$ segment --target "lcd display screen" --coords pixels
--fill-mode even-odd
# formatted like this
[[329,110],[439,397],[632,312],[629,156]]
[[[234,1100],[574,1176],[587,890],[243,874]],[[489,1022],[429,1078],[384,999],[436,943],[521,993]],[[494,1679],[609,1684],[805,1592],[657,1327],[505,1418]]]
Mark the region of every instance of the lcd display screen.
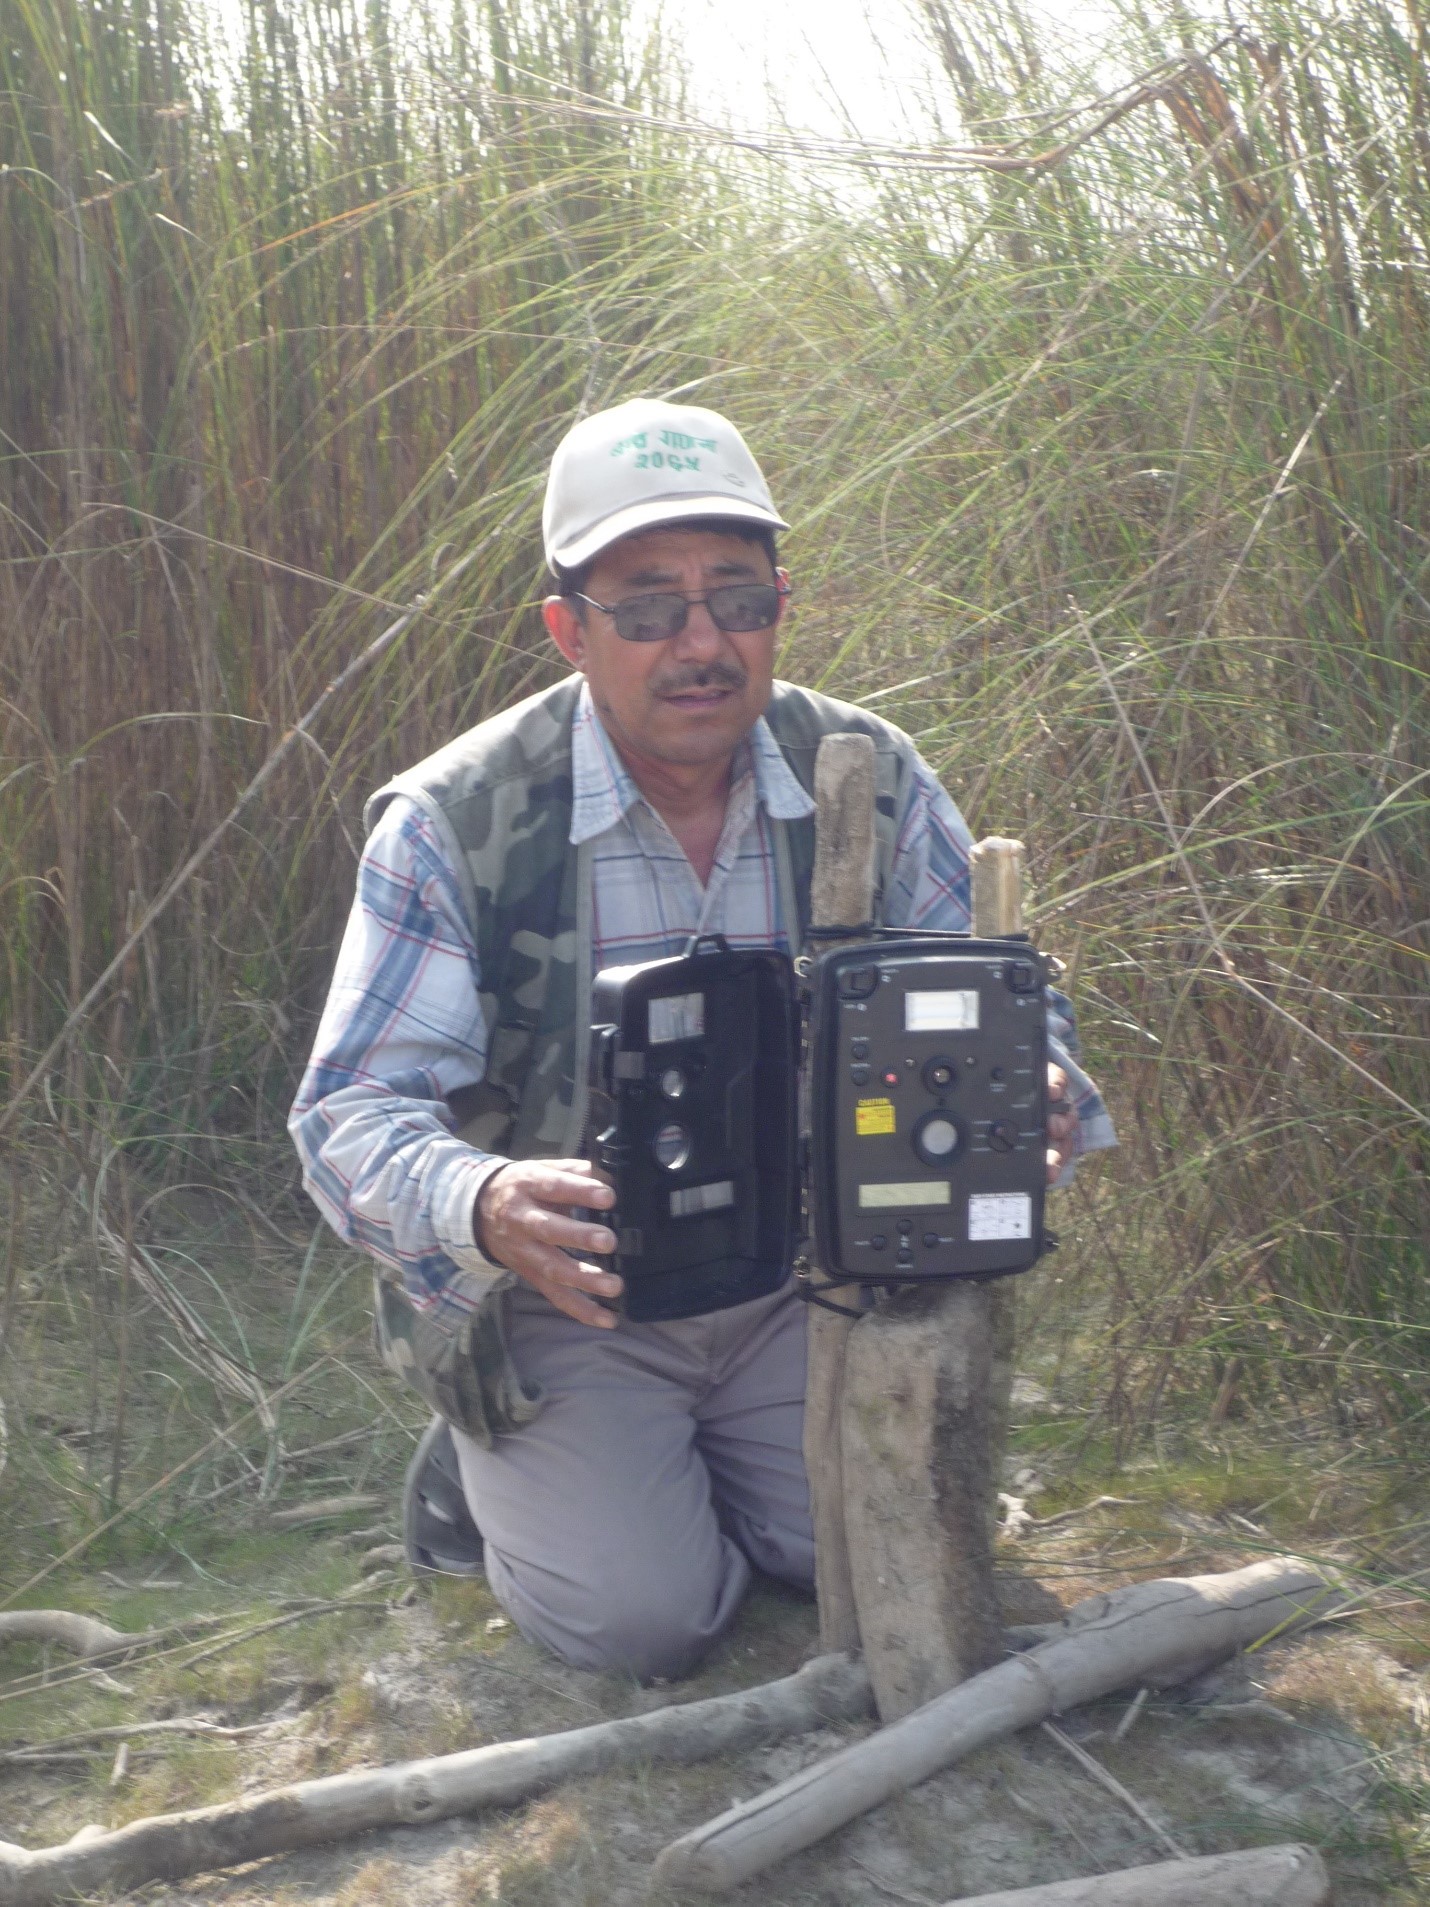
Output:
[[909,1032],[956,1032],[977,1030],[979,1026],[979,994],[977,989],[956,989],[952,990],[912,990],[905,995],[905,1030]]
[[648,1043],[653,1045],[701,1037],[704,1032],[704,995],[699,991],[684,994],[653,998],[648,1002]]
[[911,1182],[861,1183],[858,1188],[859,1209],[866,1211],[887,1210],[918,1210],[950,1207],[952,1200],[952,1188],[949,1182]]

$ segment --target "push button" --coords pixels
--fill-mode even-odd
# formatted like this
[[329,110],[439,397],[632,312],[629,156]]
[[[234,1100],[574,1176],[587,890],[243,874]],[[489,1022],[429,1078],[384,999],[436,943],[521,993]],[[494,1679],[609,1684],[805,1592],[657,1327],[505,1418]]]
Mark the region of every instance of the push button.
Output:
[[868,1059],[869,1051],[869,1042],[867,1038],[859,1037],[850,1040],[850,1054],[852,1059],[856,1061],[864,1061]]
[[1005,972],[1006,984],[1013,993],[1026,994],[1036,991],[1038,982],[1036,972],[1032,962],[1024,960],[1013,960],[1008,963]]
[[872,1249],[880,1251],[886,1248],[888,1242],[886,1234],[877,1233],[872,1235],[869,1242]]
[[845,970],[839,974],[838,991],[841,998],[850,999],[866,999],[876,990],[878,983],[878,970],[871,965]]
[[897,1229],[902,1238],[906,1238],[912,1233],[913,1227],[913,1223],[911,1219],[904,1218],[897,1221]]
[[937,1246],[939,1242],[939,1235],[933,1231],[923,1233],[922,1242],[926,1248],[932,1248]]
[[865,1085],[869,1082],[871,1075],[871,1069],[867,1064],[855,1063],[850,1066],[850,1077],[852,1082],[859,1087]]

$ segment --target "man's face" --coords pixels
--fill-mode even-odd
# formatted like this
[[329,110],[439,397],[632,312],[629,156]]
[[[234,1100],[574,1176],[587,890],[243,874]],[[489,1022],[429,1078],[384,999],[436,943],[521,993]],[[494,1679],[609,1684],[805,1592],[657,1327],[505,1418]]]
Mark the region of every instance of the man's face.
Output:
[[[617,634],[610,616],[587,603],[583,622],[571,600],[553,596],[544,607],[546,626],[564,655],[586,678],[604,726],[630,762],[646,760],[672,767],[708,765],[725,760],[763,712],[771,694],[776,628],[727,634],[716,627],[704,602],[689,605],[684,629],[669,639],[645,643],[627,641]],[[719,530],[675,526],[631,534],[601,553],[591,572],[585,594],[610,608],[631,597],[660,591],[699,597],[724,584],[778,580],[764,549],[756,542]]]

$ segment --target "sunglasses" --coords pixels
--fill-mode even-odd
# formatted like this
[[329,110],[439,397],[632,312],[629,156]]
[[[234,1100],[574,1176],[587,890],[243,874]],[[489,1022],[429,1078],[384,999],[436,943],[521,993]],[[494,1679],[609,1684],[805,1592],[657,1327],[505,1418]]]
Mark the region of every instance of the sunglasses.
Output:
[[658,592],[630,597],[615,605],[605,605],[578,591],[571,593],[611,617],[618,635],[626,641],[641,643],[675,638],[686,626],[690,606],[704,603],[716,627],[724,633],[756,632],[773,626],[778,618],[781,598],[789,592],[787,583],[735,583],[714,588],[702,596],[688,596],[673,592]]

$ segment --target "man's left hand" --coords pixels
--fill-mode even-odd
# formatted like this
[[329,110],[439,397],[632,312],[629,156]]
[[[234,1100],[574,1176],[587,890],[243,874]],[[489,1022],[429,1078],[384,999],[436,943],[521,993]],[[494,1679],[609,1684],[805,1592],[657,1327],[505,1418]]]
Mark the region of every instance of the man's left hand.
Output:
[[1051,1062],[1048,1067],[1047,1166],[1047,1180],[1050,1185],[1055,1182],[1074,1153],[1078,1126],[1078,1117],[1069,1095],[1069,1083],[1065,1070]]

